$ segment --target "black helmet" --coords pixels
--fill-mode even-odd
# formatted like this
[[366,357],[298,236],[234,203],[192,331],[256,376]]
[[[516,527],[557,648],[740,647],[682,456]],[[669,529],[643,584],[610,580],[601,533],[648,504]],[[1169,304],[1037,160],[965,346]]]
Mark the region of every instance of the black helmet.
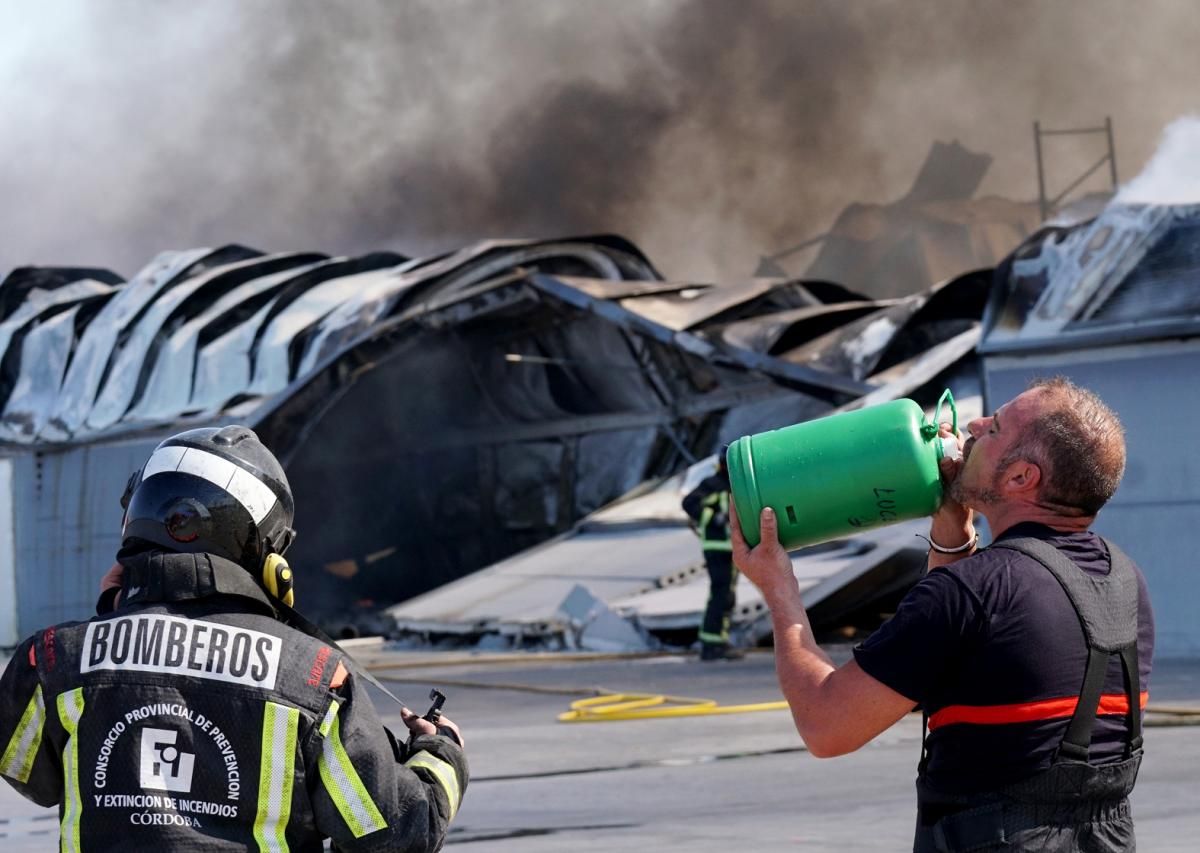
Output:
[[216,554],[236,562],[257,576],[268,554],[283,554],[295,538],[293,497],[281,464],[246,426],[233,425],[220,428],[200,428],[179,433],[159,444],[141,471],[130,478],[122,503],[125,508],[123,548],[145,543],[175,552]]

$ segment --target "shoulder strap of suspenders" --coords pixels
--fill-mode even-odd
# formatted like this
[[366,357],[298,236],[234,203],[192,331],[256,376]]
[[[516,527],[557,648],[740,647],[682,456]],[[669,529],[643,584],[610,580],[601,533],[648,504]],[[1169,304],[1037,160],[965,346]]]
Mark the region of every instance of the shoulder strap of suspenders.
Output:
[[1092,733],[1110,657],[1117,654],[1121,661],[1129,709],[1129,738],[1126,744],[1126,755],[1141,747],[1142,741],[1137,639],[1138,615],[1138,594],[1136,578],[1130,559],[1107,540],[1103,540],[1110,554],[1110,573],[1101,577],[1087,574],[1050,544],[1029,536],[996,542],[992,548],[1006,548],[1029,556],[1043,566],[1059,581],[1080,621],[1088,648],[1087,662],[1077,704],[1054,760],[1068,759],[1087,762]]

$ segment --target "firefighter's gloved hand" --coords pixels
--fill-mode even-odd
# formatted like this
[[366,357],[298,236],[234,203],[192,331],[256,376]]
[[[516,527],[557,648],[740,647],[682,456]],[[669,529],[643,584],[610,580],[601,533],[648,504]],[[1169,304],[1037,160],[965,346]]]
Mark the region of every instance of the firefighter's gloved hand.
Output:
[[460,746],[466,746],[458,726],[446,717],[441,717],[436,725],[413,712],[407,708],[402,708],[401,712],[402,720],[411,732],[416,735],[431,735],[442,734],[456,740]]

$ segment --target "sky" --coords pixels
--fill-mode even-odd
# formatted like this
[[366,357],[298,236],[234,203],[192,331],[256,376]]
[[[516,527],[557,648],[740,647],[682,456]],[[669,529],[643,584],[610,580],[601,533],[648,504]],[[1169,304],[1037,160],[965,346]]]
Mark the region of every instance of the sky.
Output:
[[[1032,123],[1059,128],[1114,122],[1119,178],[1126,183],[1145,167],[1171,121],[1200,111],[1200,18],[1190,0],[1008,0],[853,0],[623,0],[606,4],[559,0],[360,0],[356,2],[67,0],[50,4],[0,4],[0,275],[25,264],[103,266],[129,277],[162,250],[239,243],[265,251],[316,250],[336,255],[386,249],[417,256],[492,237],[551,237],[613,232],[635,241],[668,278],[717,281],[746,277],[768,255],[822,232],[850,202],[889,202],[905,194],[933,141],[955,141],[994,158],[980,192],[1029,201],[1037,196]],[[1103,154],[1101,139],[1056,137],[1046,147],[1051,192]],[[802,253],[787,260],[798,275],[807,261]],[[1085,189],[1105,189],[1104,170]]]

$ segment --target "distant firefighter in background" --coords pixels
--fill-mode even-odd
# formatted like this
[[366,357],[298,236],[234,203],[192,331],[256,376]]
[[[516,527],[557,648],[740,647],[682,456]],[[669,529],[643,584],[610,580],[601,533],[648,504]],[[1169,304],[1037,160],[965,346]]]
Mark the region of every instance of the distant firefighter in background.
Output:
[[701,645],[700,659],[706,661],[741,658],[743,653],[729,646],[729,628],[736,597],[737,570],[733,563],[729,516],[730,490],[725,453],[727,448],[723,447],[717,457],[716,472],[702,480],[699,485],[684,497],[682,505],[699,535],[710,582],[710,591],[699,633]]

